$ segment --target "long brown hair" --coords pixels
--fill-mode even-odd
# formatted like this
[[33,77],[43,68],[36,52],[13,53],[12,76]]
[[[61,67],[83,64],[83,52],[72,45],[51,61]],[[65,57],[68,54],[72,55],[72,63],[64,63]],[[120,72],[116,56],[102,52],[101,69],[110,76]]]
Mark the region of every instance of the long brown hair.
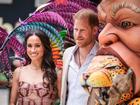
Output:
[[[41,42],[43,45],[45,49],[45,50],[42,63],[41,68],[44,72],[45,70],[43,77],[43,82],[45,78],[46,79],[47,79],[54,87],[57,79],[56,70],[55,72],[55,67],[56,67],[54,62],[53,60],[52,53],[51,44],[49,38],[46,34],[46,33],[40,30],[30,30],[26,32],[25,35],[26,35],[25,39],[24,43],[25,41],[25,48],[27,45],[27,41],[30,36],[34,35],[38,36],[41,41]],[[31,59],[29,58],[27,54],[26,53],[26,58],[28,62],[29,65],[31,63]]]

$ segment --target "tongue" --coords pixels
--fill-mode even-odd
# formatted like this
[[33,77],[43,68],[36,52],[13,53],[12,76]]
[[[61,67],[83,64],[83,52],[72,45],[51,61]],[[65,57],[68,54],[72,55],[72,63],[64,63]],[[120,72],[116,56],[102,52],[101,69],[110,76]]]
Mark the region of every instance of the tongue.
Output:
[[126,65],[124,66],[128,68],[128,66],[118,53],[110,47],[101,47],[97,52],[96,56],[97,55],[112,55],[118,58],[123,64],[124,65]]

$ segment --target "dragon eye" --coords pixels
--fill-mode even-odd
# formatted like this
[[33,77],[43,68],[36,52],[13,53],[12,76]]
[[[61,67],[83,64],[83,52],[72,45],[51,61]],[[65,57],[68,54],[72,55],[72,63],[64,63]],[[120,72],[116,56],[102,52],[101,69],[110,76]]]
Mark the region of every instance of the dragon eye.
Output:
[[109,64],[106,68],[106,69],[110,69],[111,71],[111,69],[116,70],[121,69],[121,67],[117,65],[113,65],[115,66],[111,65],[109,67]]

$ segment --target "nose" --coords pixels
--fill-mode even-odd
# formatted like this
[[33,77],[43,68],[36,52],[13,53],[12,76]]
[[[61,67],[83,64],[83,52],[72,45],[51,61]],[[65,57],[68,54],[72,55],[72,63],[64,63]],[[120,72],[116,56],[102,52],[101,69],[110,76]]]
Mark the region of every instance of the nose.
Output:
[[83,79],[86,81],[88,79],[89,75],[88,73],[84,73],[83,75]]
[[34,48],[33,46],[31,49],[32,52],[35,52],[36,50],[35,46]]
[[118,36],[116,32],[117,32],[116,28],[111,24],[110,23],[106,25],[100,33],[98,39],[101,46],[108,46],[118,41],[119,40]]
[[76,30],[75,33],[76,38],[77,37],[81,36],[81,31],[80,30]]

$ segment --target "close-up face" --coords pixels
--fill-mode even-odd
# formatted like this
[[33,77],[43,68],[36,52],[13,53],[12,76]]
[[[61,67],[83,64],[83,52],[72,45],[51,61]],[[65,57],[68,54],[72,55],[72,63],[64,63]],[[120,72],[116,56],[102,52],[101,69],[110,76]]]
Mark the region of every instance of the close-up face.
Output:
[[122,43],[136,54],[140,56],[140,40],[139,42],[140,36],[140,1],[138,0],[103,0],[99,6],[98,7],[99,19],[101,26],[102,24],[103,29],[99,35],[99,42],[101,46],[107,46],[118,41],[122,42]]
[[[100,46],[106,48],[110,48],[114,50],[124,61],[133,71],[135,75],[135,94],[139,94],[140,96],[140,83],[139,85],[140,77],[139,79],[140,73],[140,50],[140,8],[140,0],[102,0],[102,1],[98,6],[98,15],[100,23],[100,24],[102,27],[103,28],[98,37]],[[106,50],[106,52],[109,52],[109,50]]]
[[27,53],[30,58],[32,61],[35,60],[39,61],[43,59],[44,51],[44,47],[41,41],[38,36],[34,35],[30,36],[27,40]]
[[86,19],[82,20],[84,19],[75,19],[74,24],[74,37],[76,44],[80,47],[85,47],[92,43],[95,37],[95,33],[97,32],[94,32],[94,28],[90,28],[92,27],[88,24],[88,20]]

